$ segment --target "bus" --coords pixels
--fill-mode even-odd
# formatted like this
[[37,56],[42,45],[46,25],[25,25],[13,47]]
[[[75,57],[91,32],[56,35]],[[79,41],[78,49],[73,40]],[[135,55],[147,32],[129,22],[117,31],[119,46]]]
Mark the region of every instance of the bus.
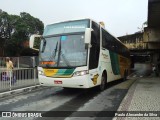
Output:
[[75,20],[65,21],[47,25],[41,38],[39,53],[39,60],[38,73],[40,84],[44,86],[60,86],[66,88],[89,88],[97,86],[102,90],[104,90],[107,83],[116,80],[123,78],[125,79],[129,72],[130,66],[130,55],[129,51],[125,45],[120,42],[117,38],[112,35],[100,24],[91,19],[81,19]]

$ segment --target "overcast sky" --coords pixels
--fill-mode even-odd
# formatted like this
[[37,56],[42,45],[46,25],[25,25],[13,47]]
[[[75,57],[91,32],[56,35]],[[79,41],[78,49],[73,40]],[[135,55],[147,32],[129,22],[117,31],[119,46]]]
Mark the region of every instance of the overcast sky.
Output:
[[45,26],[48,24],[60,21],[63,21],[71,19],[84,18],[91,18],[98,22],[101,21],[105,22],[105,27],[109,32],[118,37],[118,36],[122,36],[128,34],[132,34],[138,31],[139,31],[138,27],[142,27],[142,24],[146,21],[147,21],[148,4],[148,0],[0,0],[0,8],[4,11],[8,12],[8,14],[14,14],[19,15],[21,11],[22,12],[26,12],[37,18],[38,18],[43,22]]

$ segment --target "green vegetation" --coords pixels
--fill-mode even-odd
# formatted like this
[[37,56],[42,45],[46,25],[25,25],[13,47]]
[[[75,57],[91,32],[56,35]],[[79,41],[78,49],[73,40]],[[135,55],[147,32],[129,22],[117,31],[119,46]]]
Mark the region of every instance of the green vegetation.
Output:
[[39,20],[39,19],[32,16],[28,13],[24,12],[21,12],[19,16],[17,15],[9,15],[8,13],[1,10],[0,11],[0,48],[5,51],[1,56],[17,56],[19,55],[22,50],[23,52],[24,47],[23,45],[25,41],[29,40],[30,35],[33,34],[42,34],[43,32],[44,26],[43,22]]

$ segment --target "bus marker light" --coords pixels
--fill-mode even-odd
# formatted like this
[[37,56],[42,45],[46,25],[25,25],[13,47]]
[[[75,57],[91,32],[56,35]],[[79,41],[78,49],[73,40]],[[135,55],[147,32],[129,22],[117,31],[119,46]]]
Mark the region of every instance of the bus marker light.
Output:
[[53,65],[57,63],[53,61],[52,61],[44,61],[40,63],[43,65],[47,65],[45,64]]

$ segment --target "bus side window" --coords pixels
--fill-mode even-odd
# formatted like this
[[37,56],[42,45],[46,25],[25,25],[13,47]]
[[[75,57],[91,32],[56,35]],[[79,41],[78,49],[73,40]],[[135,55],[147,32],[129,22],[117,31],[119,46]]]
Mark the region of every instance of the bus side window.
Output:
[[100,32],[99,25],[94,22],[92,22],[92,29],[95,31],[92,31],[91,38],[91,44],[92,46],[90,50],[89,65],[89,69],[94,69],[98,67],[99,58],[100,46]]
[[105,31],[102,29],[102,47],[107,49],[107,40],[105,35]]

